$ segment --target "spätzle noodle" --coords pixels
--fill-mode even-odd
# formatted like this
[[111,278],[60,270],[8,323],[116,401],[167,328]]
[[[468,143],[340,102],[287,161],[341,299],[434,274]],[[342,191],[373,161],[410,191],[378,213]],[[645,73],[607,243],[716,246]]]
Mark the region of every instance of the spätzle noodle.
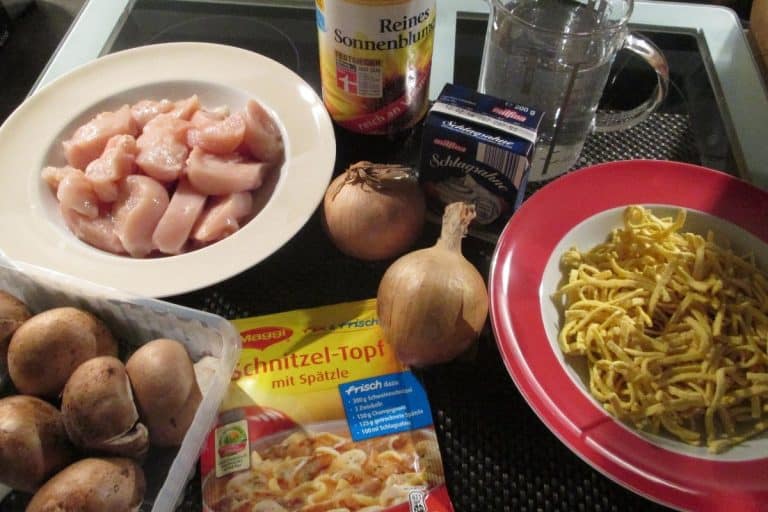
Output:
[[399,363],[389,345],[383,341],[374,299],[233,321],[241,334],[243,350],[217,423],[200,455],[204,505],[206,512],[453,512],[445,484],[440,452],[425,391],[414,375]]
[[681,208],[674,218],[660,218],[641,206],[631,206],[624,211],[622,227],[614,230],[607,241],[583,253],[574,247],[563,254],[561,262],[569,273],[554,297],[563,301],[565,312],[558,340],[564,354],[587,358],[590,393],[608,412],[638,428],[654,433],[666,432],[691,445],[706,445],[711,453],[719,453],[768,429],[768,278],[757,266],[752,255],[739,255],[717,243],[711,231],[706,237],[681,231],[687,214]]

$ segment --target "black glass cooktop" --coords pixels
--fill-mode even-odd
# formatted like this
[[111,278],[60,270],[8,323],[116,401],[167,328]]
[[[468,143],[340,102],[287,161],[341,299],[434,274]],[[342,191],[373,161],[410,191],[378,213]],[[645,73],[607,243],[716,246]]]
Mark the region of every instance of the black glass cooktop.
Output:
[[[157,0],[138,0],[115,35],[109,52],[160,42],[199,41],[234,45],[263,54],[282,63],[296,72],[319,92],[320,88],[314,3],[278,2],[239,4]],[[718,101],[717,84],[713,82],[706,53],[696,33],[649,31],[643,32],[663,51],[669,62],[671,79],[670,94],[657,114],[628,133],[595,135],[590,137],[578,166],[584,166],[608,160],[635,158],[652,158],[685,161],[739,174],[729,144],[727,124]],[[601,108],[625,110],[642,102],[656,82],[652,72],[634,57],[620,53],[614,66],[614,73],[605,92]],[[453,69],[455,83],[476,87],[486,24],[485,16],[474,13],[460,13],[457,20]],[[341,166],[358,157],[347,150]],[[434,59],[440,59],[440,48],[436,48]],[[411,152],[418,144],[411,144]]]

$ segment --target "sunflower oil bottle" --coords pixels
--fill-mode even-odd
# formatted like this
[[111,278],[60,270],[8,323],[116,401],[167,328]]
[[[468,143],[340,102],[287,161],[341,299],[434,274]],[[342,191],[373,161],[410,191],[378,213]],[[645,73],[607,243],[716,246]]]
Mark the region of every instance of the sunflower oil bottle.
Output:
[[337,125],[355,134],[396,136],[409,130],[422,120],[428,108],[428,96],[436,14],[435,0],[316,0],[320,68],[323,101],[331,117]]

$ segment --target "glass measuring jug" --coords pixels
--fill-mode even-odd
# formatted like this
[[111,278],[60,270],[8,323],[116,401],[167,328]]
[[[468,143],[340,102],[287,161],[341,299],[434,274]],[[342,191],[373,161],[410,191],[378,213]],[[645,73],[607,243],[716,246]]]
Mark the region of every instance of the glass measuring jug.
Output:
[[[662,53],[646,38],[628,31],[627,23],[633,10],[633,0],[505,0],[488,0],[490,10],[478,85],[479,91],[529,106],[544,112],[539,131],[539,138],[531,162],[530,181],[548,180],[566,172],[575,165],[588,134],[592,131],[612,131],[626,129],[644,120],[665,98],[669,84],[668,65]],[[624,49],[636,53],[656,71],[657,84],[651,96],[644,102],[631,110],[616,112],[596,112],[617,51]]]

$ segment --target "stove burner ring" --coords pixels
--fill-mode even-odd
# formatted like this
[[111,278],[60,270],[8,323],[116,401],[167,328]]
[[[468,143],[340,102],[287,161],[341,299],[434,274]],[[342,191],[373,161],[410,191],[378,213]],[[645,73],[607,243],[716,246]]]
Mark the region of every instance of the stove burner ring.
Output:
[[287,33],[270,23],[243,16],[229,15],[206,15],[169,25],[149,39],[148,44],[189,41],[214,43],[235,46],[255,52],[277,61],[299,73],[301,62],[299,51],[295,43]]

